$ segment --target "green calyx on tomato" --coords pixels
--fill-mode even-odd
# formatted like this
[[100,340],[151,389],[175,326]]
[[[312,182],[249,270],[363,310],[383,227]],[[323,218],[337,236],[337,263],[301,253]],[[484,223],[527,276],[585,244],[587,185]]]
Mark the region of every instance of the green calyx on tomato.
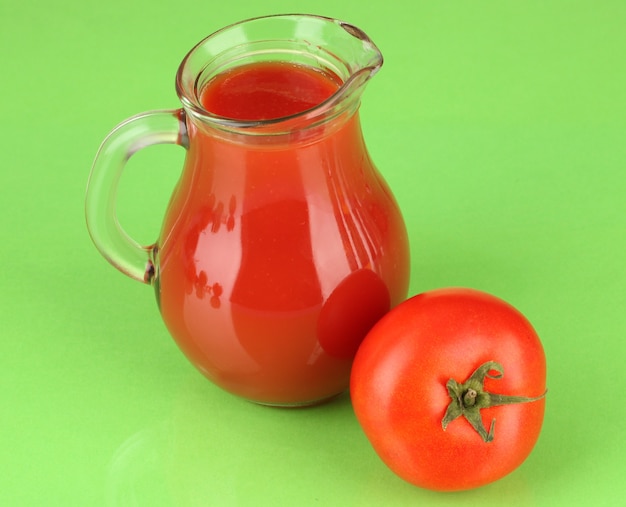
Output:
[[[499,379],[504,375],[503,367],[495,361],[488,361],[477,368],[467,380],[462,384],[453,379],[448,380],[446,387],[451,400],[442,420],[442,425],[444,432],[449,423],[462,416],[466,419],[486,443],[493,441],[496,419],[492,419],[488,433],[484,426],[480,412],[481,409],[497,406],[531,402],[540,400],[545,396],[547,391],[537,397],[502,395],[485,391],[484,386],[484,378]],[[493,371],[497,374],[489,373]]]

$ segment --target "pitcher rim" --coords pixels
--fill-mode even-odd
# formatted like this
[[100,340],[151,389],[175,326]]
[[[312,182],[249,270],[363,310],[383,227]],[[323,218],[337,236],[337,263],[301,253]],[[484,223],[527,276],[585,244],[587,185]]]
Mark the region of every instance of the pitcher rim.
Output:
[[[206,36],[189,50],[181,62],[177,70],[175,84],[177,94],[183,105],[184,109],[194,117],[202,121],[222,128],[243,131],[265,126],[278,127],[284,123],[286,127],[295,122],[304,121],[309,122],[318,117],[327,118],[329,112],[335,109],[340,105],[356,90],[362,87],[383,65],[383,56],[379,49],[367,34],[362,30],[354,25],[338,19],[322,15],[301,13],[266,15],[248,18],[225,26]],[[242,120],[218,115],[207,110],[201,103],[196,85],[200,74],[195,76],[194,88],[190,90],[185,84],[184,75],[192,58],[200,49],[223,33],[242,25],[264,20],[279,19],[277,18],[290,19],[315,19],[336,25],[361,42],[365,52],[367,48],[373,56],[370,62],[355,69],[342,82],[333,94],[313,107],[294,114],[261,120]],[[341,112],[345,108],[338,107]]]

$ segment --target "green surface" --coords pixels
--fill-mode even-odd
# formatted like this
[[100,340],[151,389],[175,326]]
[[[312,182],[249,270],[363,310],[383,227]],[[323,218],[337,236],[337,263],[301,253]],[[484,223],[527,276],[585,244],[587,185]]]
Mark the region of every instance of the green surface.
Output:
[[[399,505],[616,506],[626,498],[625,405],[626,262],[626,3],[619,1],[366,2],[342,1],[193,2],[114,0],[106,2],[0,2],[0,163],[1,244],[0,249],[0,506],[270,506],[283,505],[392,506]],[[312,410],[281,410],[258,407],[219,391],[193,369],[171,341],[160,319],[151,289],[120,275],[100,257],[87,236],[83,215],[84,191],[92,160],[103,137],[116,123],[142,110],[178,107],[172,81],[181,58],[198,40],[226,24],[257,15],[296,11],[312,12],[342,18],[364,29],[380,47],[387,61],[364,94],[361,118],[370,152],[391,185],[405,213],[413,249],[411,293],[449,285],[475,286],[510,301],[531,320],[542,338],[547,355],[549,392],[543,433],[531,457],[513,474],[483,489],[455,494],[438,494],[414,488],[394,476],[373,453],[356,422],[347,396]],[[119,195],[120,220],[137,239],[149,243],[157,234],[161,215],[182,163],[182,149],[158,146],[132,158]]]

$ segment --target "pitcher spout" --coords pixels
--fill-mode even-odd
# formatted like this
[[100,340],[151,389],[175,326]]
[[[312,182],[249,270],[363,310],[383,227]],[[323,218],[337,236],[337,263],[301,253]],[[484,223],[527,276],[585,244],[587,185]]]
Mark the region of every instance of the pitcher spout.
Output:
[[367,73],[368,78],[374,75],[379,70],[383,63],[383,57],[381,52],[367,34],[357,27],[348,23],[337,20],[333,20],[348,34],[354,39],[347,39],[354,47],[354,51],[349,55],[345,55],[348,61],[354,62],[351,69],[354,74]]
[[342,43],[337,43],[340,49],[337,54],[346,64],[346,69],[349,73],[342,86],[338,91],[338,95],[347,96],[355,94],[354,98],[359,99],[365,85],[380,69],[384,60],[381,52],[368,35],[359,28],[348,23],[338,20],[332,20],[348,35]]

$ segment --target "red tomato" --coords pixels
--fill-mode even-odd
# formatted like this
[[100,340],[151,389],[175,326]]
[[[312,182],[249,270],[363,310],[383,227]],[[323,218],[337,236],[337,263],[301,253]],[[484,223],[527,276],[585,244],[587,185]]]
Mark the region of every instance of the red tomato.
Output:
[[412,297],[389,312],[371,330],[358,349],[351,375],[351,396],[356,416],[374,449],[391,470],[407,481],[421,487],[442,491],[471,489],[494,481],[516,469],[527,457],[538,439],[544,415],[546,384],[546,365],[544,352],[538,336],[526,318],[508,303],[478,290],[452,288],[436,290]]

